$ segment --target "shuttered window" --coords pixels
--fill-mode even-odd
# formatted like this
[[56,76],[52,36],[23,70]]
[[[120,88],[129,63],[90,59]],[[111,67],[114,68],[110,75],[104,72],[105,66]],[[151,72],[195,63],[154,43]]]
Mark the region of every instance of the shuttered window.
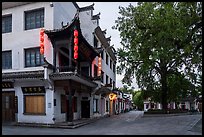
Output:
[[25,108],[24,111],[26,114],[45,114],[45,96],[43,95],[24,95]]

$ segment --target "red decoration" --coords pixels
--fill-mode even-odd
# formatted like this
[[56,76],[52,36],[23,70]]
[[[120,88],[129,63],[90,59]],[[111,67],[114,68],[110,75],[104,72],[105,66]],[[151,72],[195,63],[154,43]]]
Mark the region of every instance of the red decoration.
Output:
[[74,30],[74,36],[77,37],[78,37],[78,31],[76,30]]
[[44,30],[42,28],[40,31],[40,54],[44,54]]
[[74,47],[74,51],[77,52],[78,50],[78,46],[76,44]]
[[98,60],[98,76],[101,76],[101,67],[102,69],[101,64],[101,57],[99,55]]
[[78,44],[78,38],[75,37],[74,39],[74,43],[75,45]]
[[78,31],[76,30],[74,30],[74,59],[78,59]]
[[40,48],[40,54],[44,54],[44,49],[42,48]]
[[77,59],[78,57],[78,52],[74,52],[74,59]]

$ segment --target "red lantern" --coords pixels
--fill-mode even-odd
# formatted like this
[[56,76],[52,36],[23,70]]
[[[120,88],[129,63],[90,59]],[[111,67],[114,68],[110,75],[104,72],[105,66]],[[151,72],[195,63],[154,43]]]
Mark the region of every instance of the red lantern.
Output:
[[78,31],[76,30],[74,30],[74,36],[77,37],[78,37]]
[[76,30],[74,30],[74,59],[78,59],[78,31]]
[[44,54],[44,49],[42,48],[40,48],[40,54]]
[[44,30],[42,28],[40,31],[40,54],[44,54]]
[[74,59],[77,59],[78,57],[78,52],[74,52]]
[[78,46],[76,44],[74,47],[74,52],[77,52],[78,50]]
[[98,76],[101,76],[101,67],[102,69],[101,64],[101,57],[99,55],[98,60]]
[[77,45],[78,43],[78,38],[75,37],[74,40],[74,44]]

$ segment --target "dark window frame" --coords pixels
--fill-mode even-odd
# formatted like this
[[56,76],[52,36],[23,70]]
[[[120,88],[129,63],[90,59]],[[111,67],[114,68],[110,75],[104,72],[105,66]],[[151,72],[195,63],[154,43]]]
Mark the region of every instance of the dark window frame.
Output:
[[104,57],[104,53],[103,55],[104,51],[103,52],[102,50],[101,55],[102,60]]
[[109,57],[107,53],[106,54],[106,63],[108,66],[109,62],[109,60],[108,62],[109,58]]
[[[24,49],[25,55],[25,65],[24,63],[25,67],[26,68],[31,67],[35,67],[42,66],[44,63],[44,55],[41,55],[40,52],[40,47],[35,47],[37,48],[32,48]],[[31,60],[33,59],[32,56],[34,55],[34,62]],[[38,63],[37,61],[38,55],[39,56]],[[34,51],[34,54],[31,54],[33,53]],[[34,64],[31,63],[33,62]],[[28,60],[29,58],[29,62]]]
[[112,69],[112,60],[110,58],[110,69]]
[[2,34],[7,33],[13,32],[12,31],[12,14],[7,14],[9,15],[3,15],[2,18]]
[[[40,28],[44,27],[45,19],[45,12],[44,8],[40,8],[36,9],[27,11],[24,12],[24,30],[28,30]],[[31,21],[32,19],[33,21],[33,22]],[[39,22],[38,20],[39,18]]]
[[104,83],[104,73],[101,69],[101,82]]
[[108,81],[109,77],[110,76],[106,75],[106,84],[108,84]]
[[2,51],[2,69],[12,69],[12,50],[7,50],[9,51]]
[[116,70],[116,65],[117,64],[113,63],[113,70],[114,74]]

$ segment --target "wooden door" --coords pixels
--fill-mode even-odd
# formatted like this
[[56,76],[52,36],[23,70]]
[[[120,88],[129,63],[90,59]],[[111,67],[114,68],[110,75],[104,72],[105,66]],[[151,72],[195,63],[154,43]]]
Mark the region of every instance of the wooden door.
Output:
[[12,92],[2,92],[2,122],[10,122],[15,121],[15,93],[14,91]]

